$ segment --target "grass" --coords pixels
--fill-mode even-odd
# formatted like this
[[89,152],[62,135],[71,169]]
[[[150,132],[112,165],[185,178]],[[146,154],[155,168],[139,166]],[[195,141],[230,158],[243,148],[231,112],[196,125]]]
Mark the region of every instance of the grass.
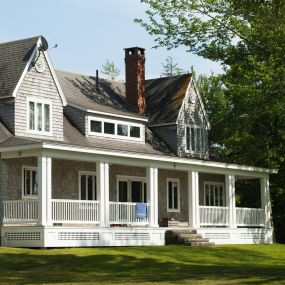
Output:
[[146,247],[94,248],[78,248],[39,250],[31,249],[0,248],[0,284],[19,284],[44,283],[89,284],[93,283],[100,284],[116,283],[139,284],[240,284],[285,284],[285,245],[242,245],[216,246],[212,248],[194,248],[183,246]]

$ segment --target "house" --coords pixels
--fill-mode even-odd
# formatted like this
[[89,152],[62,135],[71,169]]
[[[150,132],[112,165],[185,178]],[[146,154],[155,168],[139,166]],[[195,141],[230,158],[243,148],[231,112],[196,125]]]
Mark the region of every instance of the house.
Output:
[[[211,125],[191,74],[146,80],[144,74],[145,50],[139,47],[125,48],[126,84],[106,80],[98,77],[54,70],[47,51],[48,44],[43,35],[31,38],[0,44],[0,168],[1,246],[33,247],[100,246],[161,245],[165,244],[165,233],[167,229],[193,230],[214,242],[223,244],[246,243],[272,243],[272,232],[270,212],[269,177],[274,170],[218,162],[209,160],[208,133]],[[257,181],[258,189],[255,207],[236,207],[236,186],[240,181]]]

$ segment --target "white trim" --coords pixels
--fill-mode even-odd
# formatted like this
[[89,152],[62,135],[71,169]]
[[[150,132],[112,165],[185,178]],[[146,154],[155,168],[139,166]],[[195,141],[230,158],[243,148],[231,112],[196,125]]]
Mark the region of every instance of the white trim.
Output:
[[48,66],[50,70],[54,81],[57,89],[58,91],[64,107],[65,106],[67,105],[67,102],[62,89],[58,80],[54,69],[52,63],[50,59],[47,51],[44,51],[43,53],[48,64]]
[[[168,163],[172,165],[170,168],[181,169],[179,170],[185,169],[185,167],[195,170],[197,168],[199,172],[219,173],[224,174],[223,171],[236,170],[237,173],[241,173],[248,176],[257,176],[256,178],[264,176],[266,174],[278,174],[278,169],[269,169],[243,165],[232,164],[188,158],[173,157],[165,155],[150,154],[146,154],[124,151],[106,150],[89,147],[70,145],[58,143],[43,142],[41,143],[32,143],[29,145],[18,146],[0,147],[0,152],[16,152],[24,150],[38,149],[42,149],[54,151],[67,151],[81,153],[78,157],[80,159],[82,153],[97,155],[107,156],[109,161],[112,162],[110,157],[134,159],[138,160],[139,159],[143,160],[143,165],[148,165],[155,162],[158,166],[163,168],[163,163]],[[203,172],[200,168],[202,167],[216,168],[217,170],[211,172],[211,169],[206,169]],[[57,157],[61,156],[53,152],[49,152],[50,156]]]
[[149,127],[159,127],[168,126],[177,125],[177,122],[171,122],[173,123],[168,123],[154,124],[150,124]]
[[[78,188],[79,196],[78,194],[79,200],[88,201],[98,201],[98,196],[97,181],[97,177],[96,172],[92,171],[85,171],[79,170],[78,175]],[[83,200],[81,196],[81,176],[84,175],[86,176],[86,187],[87,185],[87,178],[88,176],[92,176],[93,178],[93,198],[95,195],[97,199],[96,200],[94,199],[90,200],[86,199]],[[95,178],[95,182],[97,183],[94,183],[94,176]]]
[[[221,182],[204,181],[204,188],[203,186],[204,194],[204,206],[208,206],[212,207],[213,206],[222,207],[226,207],[226,198],[225,183]],[[212,185],[213,186],[222,186],[223,188],[223,205],[206,205],[206,185],[208,185],[210,190],[210,186]],[[216,196],[214,196],[214,201],[216,201]],[[214,191],[215,195],[216,195],[215,189]],[[210,200],[211,202],[211,198],[209,198]],[[219,194],[218,196],[220,196]]]
[[[26,119],[27,123],[26,128],[27,133],[31,133],[34,134],[52,136],[53,134],[53,128],[52,123],[53,113],[52,100],[44,98],[43,99],[32,96],[27,96],[27,103],[26,101],[27,107]],[[49,123],[50,127],[50,132],[44,131],[45,125],[44,106],[45,105],[49,105],[50,109],[50,121]],[[41,131],[37,130],[38,121],[37,110],[37,106],[36,108],[37,103],[41,103],[42,105],[42,126],[43,130]],[[31,130],[30,127],[30,114],[29,103],[31,102],[35,103],[34,108],[34,113],[35,121],[34,119],[35,130]]]
[[[167,178],[167,188],[166,186],[167,192],[167,212],[180,212],[180,179],[176,178]],[[173,182],[177,183],[177,209],[171,208],[169,208],[169,182]],[[174,198],[173,187],[171,192],[172,198],[173,206],[174,204]]]
[[[88,126],[87,135],[90,136],[94,136],[111,138],[125,140],[132,141],[143,142],[143,137],[144,125],[141,124],[128,122],[124,121],[120,121],[112,119],[108,119],[100,117],[98,117],[88,116]],[[126,125],[128,126],[128,135],[126,136],[118,135],[117,132],[117,128],[119,124]],[[101,132],[92,132],[91,129],[91,121],[96,121],[101,122]],[[114,124],[114,134],[108,134],[104,133],[104,125],[105,123],[109,123]],[[139,138],[130,136],[130,128],[132,127],[136,127],[140,128],[140,136]]]
[[17,94],[21,85],[28,70],[36,53],[41,42],[40,37],[39,38],[37,44],[34,49],[29,59],[21,76],[12,94],[12,97],[16,97]]
[[[147,177],[139,176],[132,176],[120,175],[116,175],[116,181],[117,189],[116,193],[117,197],[117,202],[121,202],[119,200],[119,183],[120,181],[127,182],[127,202],[132,202],[132,193],[131,182],[135,181],[136,182],[141,182],[143,187],[142,190],[142,198],[143,202],[145,200],[144,193],[144,184],[147,183],[146,178]],[[146,200],[147,202],[147,199]]]
[[121,118],[133,120],[139,121],[148,122],[148,119],[146,118],[142,118],[134,117],[126,115],[116,114],[110,113],[99,111],[94,110],[85,108],[85,107],[79,105],[71,102],[68,102],[68,105],[75,108],[79,109],[88,113],[92,113],[102,115],[108,116]]
[[32,166],[24,165],[22,167],[22,199],[30,199],[28,200],[34,199],[38,199],[38,195],[26,195],[24,194],[25,182],[25,170],[36,171],[36,174],[38,186],[38,192],[39,190],[38,172],[38,168],[36,166]]

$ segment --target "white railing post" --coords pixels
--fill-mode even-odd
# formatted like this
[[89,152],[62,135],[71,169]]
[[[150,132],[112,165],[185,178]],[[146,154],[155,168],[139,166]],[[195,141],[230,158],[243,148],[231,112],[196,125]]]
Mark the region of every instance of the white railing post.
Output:
[[38,223],[39,225],[46,226],[51,225],[51,181],[52,177],[51,170],[51,158],[46,156],[38,156],[38,173],[37,171],[38,179],[38,218],[39,216]]
[[98,199],[100,203],[99,210],[100,208],[99,216],[100,226],[106,227],[109,226],[109,163],[103,162],[100,162],[102,161],[96,163],[96,167],[97,169],[96,174],[98,194]]
[[200,222],[199,201],[199,176],[198,172],[190,171],[188,171],[188,196],[189,222],[189,226],[194,228],[198,228],[200,226]]
[[269,176],[267,176],[260,179],[261,191],[261,207],[264,211],[263,220],[264,218],[264,227],[267,228],[271,228],[271,210],[270,197],[269,180]]
[[226,196],[227,205],[229,208],[229,227],[232,228],[237,228],[236,217],[236,209],[235,190],[235,176],[231,174],[226,174],[225,177]]
[[149,205],[149,223],[151,227],[158,227],[158,169],[155,167],[147,167],[147,189],[148,193],[147,194],[147,198]]

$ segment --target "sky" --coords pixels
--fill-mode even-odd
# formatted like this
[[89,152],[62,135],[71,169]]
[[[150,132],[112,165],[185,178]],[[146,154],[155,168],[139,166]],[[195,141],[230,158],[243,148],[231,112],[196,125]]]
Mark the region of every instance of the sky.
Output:
[[146,49],[146,78],[160,77],[162,72],[162,63],[165,63],[166,57],[171,56],[181,69],[188,70],[193,65],[198,74],[208,74],[222,72],[219,64],[188,53],[184,47],[168,51],[166,48],[153,49],[154,44],[154,37],[149,35],[140,25],[134,23],[134,18],[146,18],[145,13],[147,6],[138,0],[8,0],[0,0],[0,43],[39,35],[43,35],[47,39],[50,48],[57,44],[57,48],[48,50],[55,68],[94,76],[97,68],[99,73],[107,59],[114,62],[120,70],[119,78],[123,80],[125,72],[124,65],[124,48],[138,46]]

